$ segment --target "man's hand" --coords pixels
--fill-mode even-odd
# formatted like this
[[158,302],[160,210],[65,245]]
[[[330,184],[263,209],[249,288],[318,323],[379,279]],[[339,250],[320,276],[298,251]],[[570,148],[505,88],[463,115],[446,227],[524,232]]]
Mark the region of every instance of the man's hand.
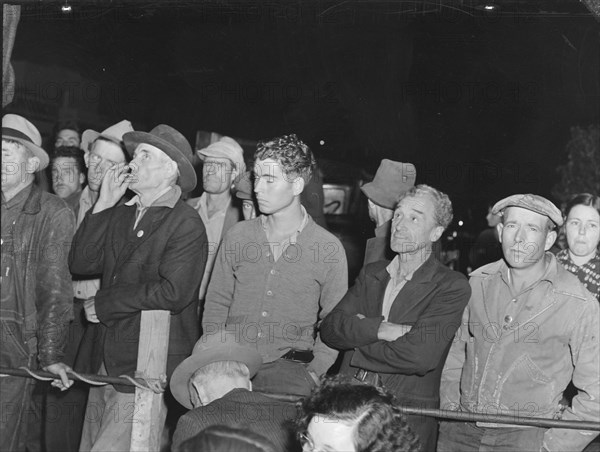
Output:
[[103,178],[98,199],[93,208],[93,213],[97,213],[107,209],[116,205],[125,193],[131,181],[132,176],[128,172],[130,166],[124,163],[113,165],[113,166],[106,171]]
[[62,392],[66,390],[72,386],[74,381],[68,378],[67,373],[73,370],[65,364],[61,362],[59,362],[47,366],[42,369],[57,375],[61,378],[52,381],[51,386],[59,388]]
[[95,307],[95,299],[93,296],[91,299],[85,300],[83,304],[86,318],[90,323],[98,323],[100,322],[96,314]]
[[393,342],[407,333],[411,330],[412,326],[408,325],[401,324],[397,324],[383,321],[380,325],[377,335],[378,339],[390,342]]

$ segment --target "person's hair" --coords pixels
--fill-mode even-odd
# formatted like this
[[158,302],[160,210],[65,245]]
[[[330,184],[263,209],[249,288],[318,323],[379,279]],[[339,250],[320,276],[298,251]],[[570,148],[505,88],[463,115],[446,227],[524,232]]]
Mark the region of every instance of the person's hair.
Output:
[[63,121],[59,121],[55,126],[54,130],[54,134],[55,140],[61,130],[72,130],[76,132],[79,136],[81,139],[81,130],[78,123],[76,121],[72,120],[65,120]]
[[263,436],[246,428],[222,425],[214,425],[205,429],[193,437],[188,439],[181,444],[179,448],[179,452],[194,452],[199,451],[222,452],[275,452],[276,448],[273,443]]
[[198,385],[203,385],[207,383],[227,377],[228,378],[245,378],[250,379],[250,375],[248,367],[243,363],[236,361],[218,361],[206,365],[196,370],[190,377],[190,385],[193,381]]
[[433,200],[434,206],[435,221],[437,225],[443,227],[444,231],[450,224],[453,218],[453,211],[452,204],[448,196],[444,193],[430,186],[424,184],[420,184],[410,188],[405,194],[404,193],[398,201],[397,205],[405,198],[411,196],[427,195]]
[[83,155],[83,151],[78,147],[72,146],[60,146],[55,148],[51,156],[52,163],[56,158],[62,157],[74,159],[78,169],[81,174],[86,174],[86,167]]
[[371,385],[351,383],[346,377],[338,375],[331,377],[324,377],[321,386],[314,389],[311,395],[302,402],[302,413],[296,422],[300,433],[306,432],[310,421],[316,416],[321,416],[332,420],[344,422],[355,422],[354,443],[357,452],[385,452],[389,451],[406,452],[416,452],[422,450],[417,436],[410,428],[401,412],[393,395],[380,388]]
[[303,142],[294,134],[290,134],[263,141],[259,141],[254,157],[254,161],[259,160],[271,159],[275,160],[280,164],[285,175],[289,177],[290,181],[297,177],[302,177],[305,183],[309,182],[316,164],[314,157],[308,146]]
[[565,218],[568,216],[573,207],[580,205],[588,206],[594,208],[600,215],[600,197],[589,193],[581,193],[573,196],[568,202],[565,208]]

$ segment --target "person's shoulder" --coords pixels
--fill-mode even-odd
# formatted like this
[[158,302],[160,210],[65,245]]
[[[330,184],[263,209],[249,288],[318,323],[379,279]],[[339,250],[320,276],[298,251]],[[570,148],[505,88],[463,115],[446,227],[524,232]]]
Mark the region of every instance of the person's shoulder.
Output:
[[586,289],[577,276],[570,272],[562,266],[558,260],[555,260],[556,270],[555,276],[551,280],[555,292],[563,296],[570,298],[579,303],[597,303],[597,302],[593,294]]
[[472,271],[469,275],[470,279],[486,278],[492,275],[499,273],[503,265],[505,265],[504,260],[500,258],[500,260],[486,264]]
[[45,191],[41,191],[41,204],[48,210],[53,210],[51,211],[59,210],[67,208],[68,210],[68,205],[65,200],[61,198],[54,194]]
[[253,219],[240,221],[231,226],[227,232],[226,236],[232,237],[230,236],[239,237],[253,235],[261,226],[260,221],[262,220],[258,217]]

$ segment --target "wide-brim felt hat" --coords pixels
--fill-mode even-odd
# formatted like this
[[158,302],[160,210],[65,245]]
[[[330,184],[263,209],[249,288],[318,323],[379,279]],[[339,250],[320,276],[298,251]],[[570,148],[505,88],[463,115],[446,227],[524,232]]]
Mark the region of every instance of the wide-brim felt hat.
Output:
[[518,207],[529,210],[549,218],[558,227],[562,226],[563,222],[563,217],[561,211],[549,200],[541,196],[533,194],[516,194],[503,199],[497,202],[492,209],[492,214],[497,215],[502,215],[504,211],[507,207]]
[[23,117],[15,114],[5,114],[2,119],[2,137],[19,142],[29,150],[33,155],[39,159],[40,164],[35,171],[40,171],[46,168],[49,163],[49,156],[45,150],[41,147],[42,141],[41,135],[36,127],[29,121]]
[[253,200],[253,184],[251,178],[251,172],[247,171],[237,176],[234,182],[234,191],[237,198],[244,200]]
[[382,207],[389,209],[395,209],[400,197],[413,187],[416,179],[416,169],[414,164],[398,162],[383,158],[372,182],[364,184],[361,189],[366,196],[374,203]]
[[86,153],[90,151],[93,144],[99,137],[101,137],[118,145],[123,146],[123,134],[134,131],[133,127],[130,121],[126,120],[122,120],[101,132],[98,132],[91,129],[88,129],[83,132],[80,147]]
[[235,341],[236,335],[229,332],[202,336],[195,345],[191,355],[179,364],[173,372],[170,382],[170,388],[172,393],[176,400],[184,406],[189,409],[193,408],[190,397],[188,382],[192,375],[199,369],[211,363],[222,361],[236,361],[244,364],[248,367],[250,379],[256,374],[262,364],[262,360],[261,356],[256,349],[239,343]]
[[196,187],[197,179],[195,171],[192,164],[193,154],[192,149],[187,139],[178,131],[170,126],[161,123],[149,132],[144,132],[136,131],[127,133],[122,137],[127,151],[132,158],[135,150],[139,144],[144,143],[157,147],[177,163],[180,174],[177,183],[183,192],[187,192],[191,191]]

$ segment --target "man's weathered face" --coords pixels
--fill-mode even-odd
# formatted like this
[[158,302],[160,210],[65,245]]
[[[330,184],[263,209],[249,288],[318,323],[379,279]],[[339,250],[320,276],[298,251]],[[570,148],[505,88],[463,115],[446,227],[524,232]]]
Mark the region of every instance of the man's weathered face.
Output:
[[537,213],[530,210],[519,207],[509,207],[504,210],[503,218],[503,222],[498,225],[498,233],[502,247],[503,253],[507,263],[510,267],[518,269],[525,269],[533,266],[544,258],[545,251],[549,249],[552,245],[556,236],[555,232],[549,232],[547,228],[548,220],[546,216]]
[[88,170],[88,185],[90,189],[95,192],[99,191],[103,178],[107,170],[114,165],[125,162],[125,156],[120,146],[114,143],[102,140],[97,140],[93,145],[92,150],[84,156]]
[[150,144],[142,143],[136,147],[133,155],[133,159],[129,165],[131,169],[132,181],[128,186],[137,193],[158,188],[169,176],[169,174],[167,166],[175,163],[162,150]]
[[257,160],[254,165],[254,190],[260,212],[267,215],[279,212],[290,206],[293,202],[295,196],[300,194],[296,192],[292,178],[284,173],[281,166],[278,161],[271,159]]
[[435,208],[434,203],[430,196],[423,194],[416,194],[418,195],[404,197],[399,203],[394,213],[392,220],[391,238],[390,245],[392,250],[397,253],[407,253],[411,254],[417,251],[431,246],[432,242],[438,239],[443,231],[442,227],[436,224],[435,219]]
[[79,134],[74,130],[68,129],[64,129],[59,131],[56,137],[55,143],[55,147],[65,146],[69,146],[80,147],[80,141]]
[[72,157],[56,157],[53,161],[51,166],[52,172],[52,187],[55,194],[61,198],[66,198],[77,191],[81,190],[85,177],[80,171],[76,159]]
[[203,182],[203,188],[205,192],[212,194],[220,194],[230,190],[236,174],[234,170],[232,162],[228,158],[207,157],[204,162],[202,170]]
[[30,157],[25,146],[17,142],[3,139],[2,142],[2,168],[1,172],[2,176],[2,191],[8,191],[19,186],[23,182],[28,170],[26,170],[29,157]]

